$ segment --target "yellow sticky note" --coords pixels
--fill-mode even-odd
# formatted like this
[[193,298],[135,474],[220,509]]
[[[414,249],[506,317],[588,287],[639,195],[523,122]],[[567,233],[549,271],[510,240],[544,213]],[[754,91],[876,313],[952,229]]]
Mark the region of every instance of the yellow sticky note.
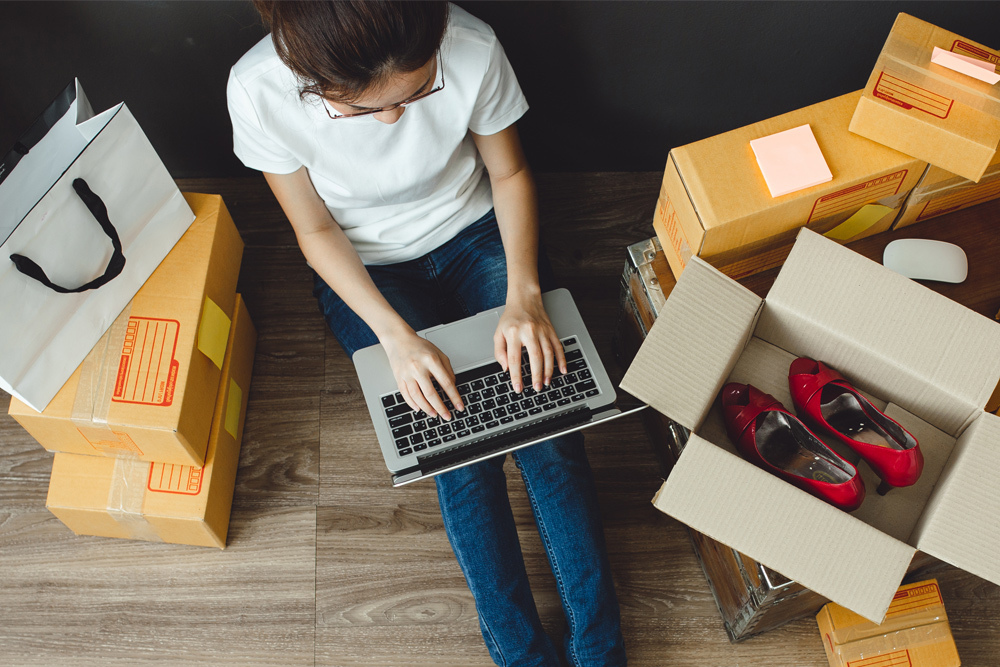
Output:
[[198,334],[198,349],[211,359],[218,368],[222,368],[228,342],[231,320],[219,306],[211,299],[206,296]]
[[854,237],[868,229],[874,225],[893,209],[887,206],[876,204],[869,204],[864,206],[848,219],[824,234],[825,237],[841,241],[845,241]]
[[225,421],[225,428],[227,432],[231,434],[234,439],[238,439],[238,429],[242,406],[242,389],[231,377],[230,381],[228,401],[226,410]]

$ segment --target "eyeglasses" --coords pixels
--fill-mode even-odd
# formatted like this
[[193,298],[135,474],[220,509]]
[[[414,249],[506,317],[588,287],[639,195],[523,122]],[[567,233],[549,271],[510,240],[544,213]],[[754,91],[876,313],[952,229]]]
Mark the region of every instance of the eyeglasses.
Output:
[[440,84],[428,91],[417,95],[390,106],[353,113],[334,115],[331,111],[331,105],[324,99],[324,108],[331,119],[354,118],[394,110],[400,107],[405,107],[417,101],[425,98],[443,89],[445,85],[443,68],[441,63],[440,54],[438,54],[437,67],[437,71],[440,72]]

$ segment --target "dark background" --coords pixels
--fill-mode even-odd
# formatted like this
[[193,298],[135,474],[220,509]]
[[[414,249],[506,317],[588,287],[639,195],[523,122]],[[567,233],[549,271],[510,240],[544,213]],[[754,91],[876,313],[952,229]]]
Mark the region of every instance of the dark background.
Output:
[[[898,11],[904,11],[991,47],[1000,46],[1000,2],[510,2],[459,2],[496,29],[532,108],[519,124],[528,156],[536,171],[653,171],[662,169],[668,149],[862,88]],[[78,75],[97,112],[125,100],[175,178],[250,174],[231,153],[231,133],[224,93],[230,66],[265,33],[249,2],[73,2],[0,2],[0,150],[5,152],[58,92]]]

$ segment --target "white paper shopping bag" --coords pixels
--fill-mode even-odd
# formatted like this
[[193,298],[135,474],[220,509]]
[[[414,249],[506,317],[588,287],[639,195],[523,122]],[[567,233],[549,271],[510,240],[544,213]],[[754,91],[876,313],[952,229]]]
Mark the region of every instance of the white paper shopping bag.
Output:
[[65,89],[0,163],[0,387],[39,411],[43,409],[194,220],[195,216],[139,126],[123,103],[95,116],[78,81]]

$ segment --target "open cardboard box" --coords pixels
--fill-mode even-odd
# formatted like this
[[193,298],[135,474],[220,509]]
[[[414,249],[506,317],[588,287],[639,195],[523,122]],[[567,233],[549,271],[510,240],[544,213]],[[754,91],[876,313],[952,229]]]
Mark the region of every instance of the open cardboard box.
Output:
[[[982,411],[1000,378],[1000,325],[813,232],[803,229],[765,301],[696,257],[681,276],[620,386],[693,432],[675,467],[653,500],[656,508],[876,623],[881,622],[917,549],[996,583],[1000,583],[1000,498],[994,482],[1000,467],[1000,417]],[[845,513],[743,460],[727,437],[716,396],[727,381],[748,382],[792,407],[786,378],[790,363],[799,355],[820,359],[838,370],[918,438],[926,464],[918,484],[880,496],[874,492],[878,481],[865,462],[859,463],[868,491],[864,504],[852,514]]]

